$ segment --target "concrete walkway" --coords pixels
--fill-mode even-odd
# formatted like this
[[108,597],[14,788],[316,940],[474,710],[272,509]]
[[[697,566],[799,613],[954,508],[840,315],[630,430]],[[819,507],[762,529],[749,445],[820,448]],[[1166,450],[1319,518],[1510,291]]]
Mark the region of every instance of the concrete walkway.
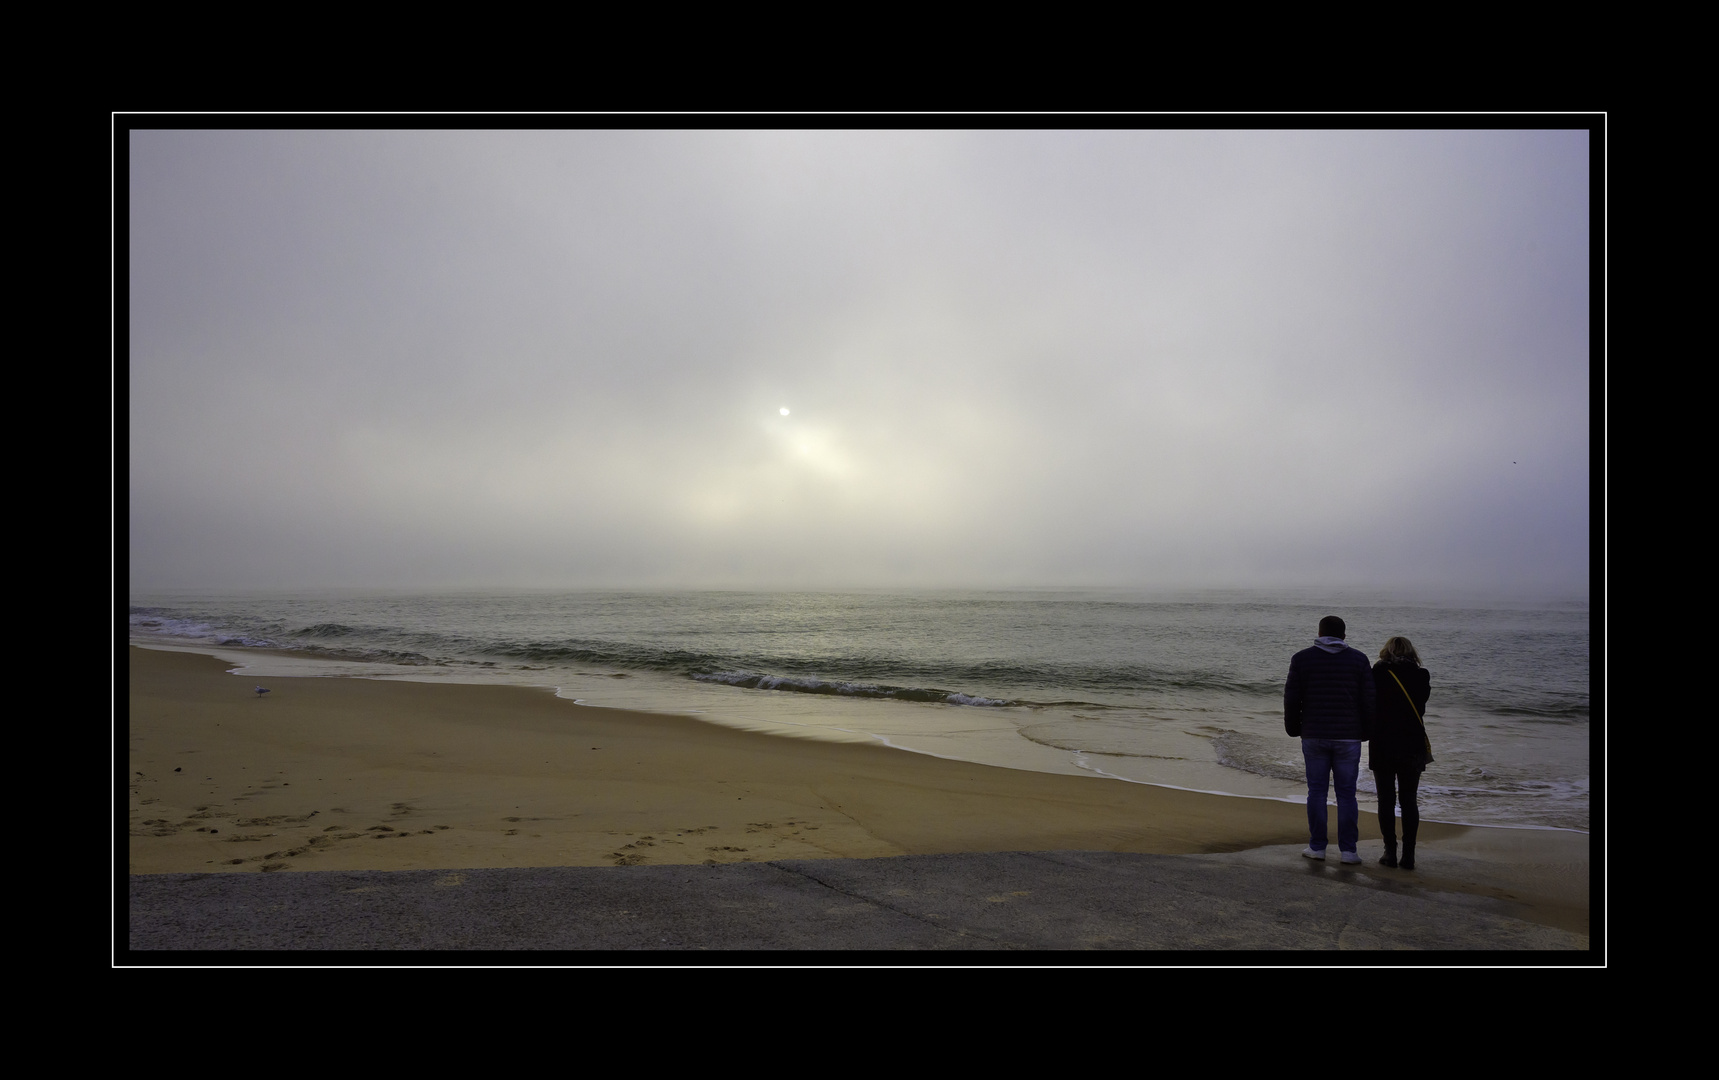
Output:
[[[694,866],[663,866],[130,876],[128,941],[118,942],[120,964],[175,962],[154,950],[565,950],[594,951],[675,950],[906,950],[916,954],[948,950],[1293,950],[1314,953],[1355,950],[1508,950],[1513,953],[1589,949],[1589,937],[1524,919],[1522,905],[1491,897],[1427,888],[1410,873],[1301,860],[1294,849],[1273,847],[1226,855],[1173,856],[1090,852],[963,854]],[[783,957],[729,957],[736,962],[801,962]],[[875,962],[883,958],[809,958],[813,962]],[[604,963],[602,956],[570,955],[570,964]],[[335,958],[334,962],[388,962],[369,955]],[[246,963],[264,958],[236,956],[215,961]],[[1551,962],[1603,963],[1593,956]]]

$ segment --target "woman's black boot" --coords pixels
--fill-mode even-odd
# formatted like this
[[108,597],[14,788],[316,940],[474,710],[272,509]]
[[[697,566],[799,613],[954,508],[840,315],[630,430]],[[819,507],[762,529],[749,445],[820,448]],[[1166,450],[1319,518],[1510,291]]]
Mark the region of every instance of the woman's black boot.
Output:
[[1379,861],[1379,865],[1389,868],[1394,868],[1398,866],[1396,842],[1392,839],[1386,841],[1384,854]]
[[1414,869],[1414,841],[1410,840],[1404,840],[1401,859],[1397,862],[1397,866],[1406,870],[1410,870]]

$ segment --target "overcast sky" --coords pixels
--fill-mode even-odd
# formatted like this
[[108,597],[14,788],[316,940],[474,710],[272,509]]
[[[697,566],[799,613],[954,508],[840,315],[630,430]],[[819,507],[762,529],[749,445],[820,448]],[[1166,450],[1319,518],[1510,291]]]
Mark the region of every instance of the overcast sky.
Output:
[[1586,132],[147,132],[130,135],[128,326],[130,576],[133,588],[549,586],[1376,586],[1586,593],[1590,568],[1590,141]]

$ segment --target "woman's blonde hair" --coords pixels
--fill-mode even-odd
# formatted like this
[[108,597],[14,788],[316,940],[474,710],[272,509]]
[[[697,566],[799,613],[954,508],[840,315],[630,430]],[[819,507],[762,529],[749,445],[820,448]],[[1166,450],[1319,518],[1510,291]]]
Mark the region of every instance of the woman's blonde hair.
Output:
[[1385,662],[1406,659],[1414,663],[1417,667],[1421,665],[1419,656],[1411,642],[1405,637],[1396,636],[1389,638],[1379,653],[1379,659]]

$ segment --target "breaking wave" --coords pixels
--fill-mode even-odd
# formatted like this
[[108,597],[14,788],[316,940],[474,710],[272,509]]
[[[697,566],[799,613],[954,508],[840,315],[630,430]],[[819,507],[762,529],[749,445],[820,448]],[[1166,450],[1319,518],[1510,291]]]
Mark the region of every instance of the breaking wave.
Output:
[[971,706],[1006,707],[1032,704],[1024,701],[998,699],[932,688],[904,687],[758,674],[744,671],[710,673],[693,673],[694,680],[751,689],[773,690],[797,693]]

